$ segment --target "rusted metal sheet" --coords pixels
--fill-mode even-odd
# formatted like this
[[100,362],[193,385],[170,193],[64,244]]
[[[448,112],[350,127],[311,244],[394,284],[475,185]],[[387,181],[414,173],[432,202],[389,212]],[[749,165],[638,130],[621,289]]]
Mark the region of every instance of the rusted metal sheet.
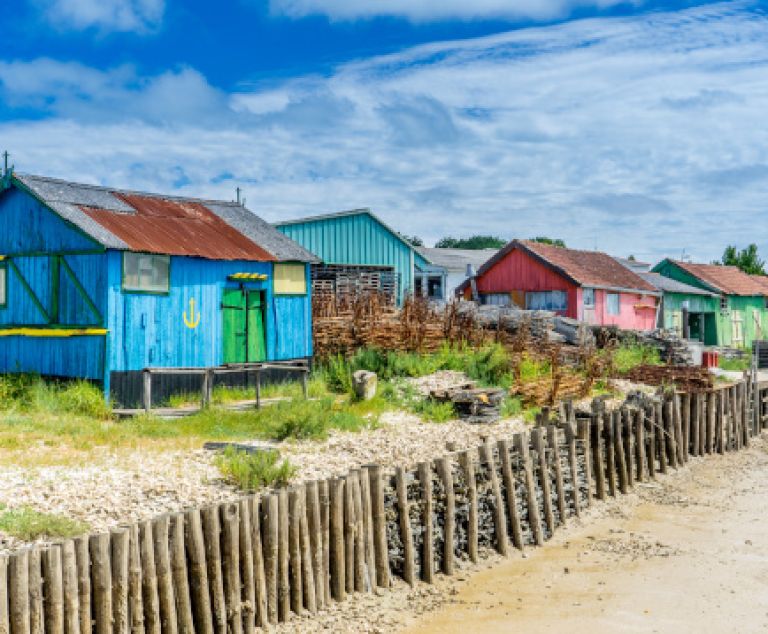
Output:
[[172,255],[195,256],[210,259],[229,260],[274,261],[275,257],[231,226],[201,203],[189,201],[171,200],[155,197],[118,193],[113,194],[134,209],[135,213],[117,212],[103,209],[81,206],[82,210],[90,217],[126,243],[131,250]]

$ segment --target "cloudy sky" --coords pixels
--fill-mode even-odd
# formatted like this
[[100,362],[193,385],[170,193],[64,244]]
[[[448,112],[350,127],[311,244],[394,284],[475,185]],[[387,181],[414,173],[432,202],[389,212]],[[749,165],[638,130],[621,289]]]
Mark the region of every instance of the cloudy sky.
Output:
[[18,171],[137,189],[232,199],[237,185],[245,190],[249,207],[270,221],[366,206],[406,233],[420,235],[429,243],[445,235],[497,234],[507,238],[546,235],[564,238],[569,245],[652,260],[685,252],[697,261],[718,258],[727,242],[741,246],[753,241],[768,253],[768,15],[759,2],[674,2],[594,0],[233,0],[221,4],[192,0],[21,0],[0,19],[0,146],[10,151]]

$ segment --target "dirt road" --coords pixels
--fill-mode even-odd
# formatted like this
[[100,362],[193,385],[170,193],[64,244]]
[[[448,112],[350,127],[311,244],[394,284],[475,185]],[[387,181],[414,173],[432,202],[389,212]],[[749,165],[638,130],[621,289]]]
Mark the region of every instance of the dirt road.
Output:
[[594,518],[553,538],[544,548],[529,551],[527,559],[517,557],[468,576],[466,580],[452,586],[450,602],[421,617],[403,617],[412,623],[401,631],[408,634],[539,632],[599,633],[604,632],[712,633],[768,631],[768,453],[763,442],[744,452],[692,461],[689,467],[658,482],[637,487],[636,493],[609,505]]

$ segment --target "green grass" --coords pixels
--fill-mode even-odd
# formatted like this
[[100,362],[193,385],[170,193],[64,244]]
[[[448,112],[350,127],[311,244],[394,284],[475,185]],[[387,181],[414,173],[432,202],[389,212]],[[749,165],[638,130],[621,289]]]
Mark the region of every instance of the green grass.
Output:
[[48,414],[70,414],[105,419],[111,416],[111,410],[100,389],[89,382],[80,380],[60,383],[46,381],[36,375],[0,375],[0,411],[13,412],[24,412]]
[[741,372],[745,370],[749,370],[751,366],[751,359],[749,355],[739,358],[728,359],[721,356],[718,362],[718,367],[723,370],[730,371],[736,371]]
[[0,504],[0,530],[12,536],[25,541],[31,541],[41,538],[66,538],[73,537],[87,533],[89,529],[88,524],[58,515],[37,511],[27,506],[9,509]]
[[433,399],[428,398],[415,401],[410,410],[421,418],[429,422],[439,423],[443,423],[456,418],[456,413],[452,403],[448,402],[439,402]]
[[615,370],[620,374],[628,372],[635,367],[641,365],[661,365],[662,363],[659,351],[655,347],[636,345],[631,345],[627,344],[616,348],[613,352],[613,362]]
[[250,454],[232,447],[228,447],[214,458],[214,463],[226,481],[245,491],[253,491],[266,486],[277,486],[286,485],[296,472],[296,468],[286,459],[280,461],[280,454],[276,451],[260,451],[254,454]]
[[[231,387],[219,385],[214,387],[212,395],[212,405],[225,405],[238,402],[255,400],[255,385],[248,387]],[[261,386],[261,399],[290,398],[299,398],[303,397],[301,381],[282,381],[273,383],[266,383]],[[167,400],[167,406],[177,408],[187,406],[199,406],[202,395],[198,392],[173,395]],[[315,373],[308,379],[307,392],[309,398],[317,398],[328,395],[324,376]]]

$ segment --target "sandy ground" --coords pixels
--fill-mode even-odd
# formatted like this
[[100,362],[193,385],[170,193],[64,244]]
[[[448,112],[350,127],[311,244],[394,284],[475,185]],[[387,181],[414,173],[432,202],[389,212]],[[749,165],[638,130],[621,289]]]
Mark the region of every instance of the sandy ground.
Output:
[[605,632],[710,633],[768,631],[768,487],[768,443],[760,441],[744,452],[692,460],[687,467],[647,484],[637,485],[634,493],[603,503],[596,503],[587,516],[561,530],[543,547],[502,559],[495,555],[477,566],[464,567],[451,579],[440,576],[434,587],[419,583],[412,589],[400,582],[382,596],[360,595],[312,620],[298,618],[278,629],[282,632],[400,632],[404,634],[540,632],[599,633]]

